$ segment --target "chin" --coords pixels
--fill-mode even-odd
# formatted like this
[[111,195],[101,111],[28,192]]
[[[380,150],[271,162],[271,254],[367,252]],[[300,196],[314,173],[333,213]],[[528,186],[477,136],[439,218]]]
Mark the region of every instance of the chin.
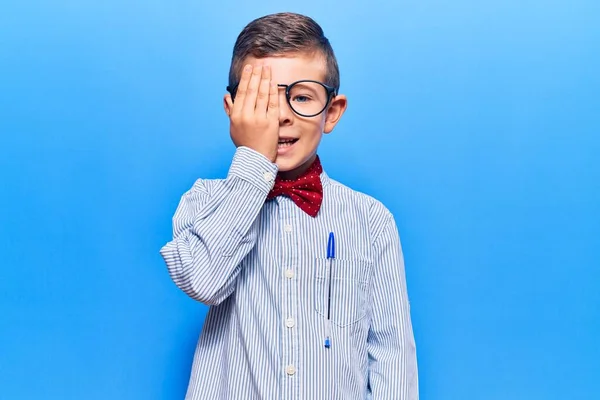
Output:
[[277,159],[276,162],[279,172],[287,172],[292,171],[296,169],[301,166],[301,162],[295,162],[291,160],[281,160]]

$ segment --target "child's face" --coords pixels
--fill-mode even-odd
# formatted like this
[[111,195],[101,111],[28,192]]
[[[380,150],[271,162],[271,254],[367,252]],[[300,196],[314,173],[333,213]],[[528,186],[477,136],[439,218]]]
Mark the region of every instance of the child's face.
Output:
[[[293,145],[286,144],[278,146],[276,163],[283,178],[292,179],[296,177],[306,170],[315,159],[318,147],[323,133],[328,133],[332,131],[346,109],[347,100],[345,96],[341,95],[333,97],[327,109],[317,116],[311,117],[303,117],[293,112],[286,99],[285,88],[279,88],[279,136],[279,140],[294,139]],[[277,84],[289,84],[302,80],[314,80],[323,83],[326,75],[326,65],[324,57],[319,53],[313,54],[294,53],[283,56],[260,58],[249,57],[244,61],[244,65],[249,64],[255,65],[260,64],[271,66],[272,81]],[[301,97],[296,101],[302,101]]]

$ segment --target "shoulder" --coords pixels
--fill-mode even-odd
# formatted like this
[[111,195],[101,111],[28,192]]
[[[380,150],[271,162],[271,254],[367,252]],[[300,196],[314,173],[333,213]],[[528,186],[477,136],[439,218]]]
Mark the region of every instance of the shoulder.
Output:
[[370,195],[354,189],[334,179],[327,177],[327,184],[324,189],[328,195],[328,200],[335,209],[349,218],[368,226],[371,237],[375,237],[389,224],[394,222],[394,218],[390,210],[381,201]]

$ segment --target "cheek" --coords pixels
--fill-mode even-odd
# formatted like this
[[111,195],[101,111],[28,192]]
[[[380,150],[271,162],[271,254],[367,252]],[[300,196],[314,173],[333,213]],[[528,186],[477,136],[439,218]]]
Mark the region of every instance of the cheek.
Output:
[[318,117],[309,119],[304,119],[300,121],[302,125],[302,129],[305,135],[309,135],[312,137],[320,137],[323,132],[325,125],[326,119],[323,115]]
[[311,144],[318,143],[323,133],[324,126],[323,122],[319,120],[306,125],[303,130],[304,131],[303,135]]

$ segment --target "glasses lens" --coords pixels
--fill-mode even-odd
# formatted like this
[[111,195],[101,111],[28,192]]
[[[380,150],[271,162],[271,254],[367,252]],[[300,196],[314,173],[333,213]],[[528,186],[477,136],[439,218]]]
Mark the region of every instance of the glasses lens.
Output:
[[328,91],[321,83],[301,81],[296,83],[289,88],[289,101],[292,108],[296,113],[310,116],[318,114],[323,111],[327,104],[328,100]]

